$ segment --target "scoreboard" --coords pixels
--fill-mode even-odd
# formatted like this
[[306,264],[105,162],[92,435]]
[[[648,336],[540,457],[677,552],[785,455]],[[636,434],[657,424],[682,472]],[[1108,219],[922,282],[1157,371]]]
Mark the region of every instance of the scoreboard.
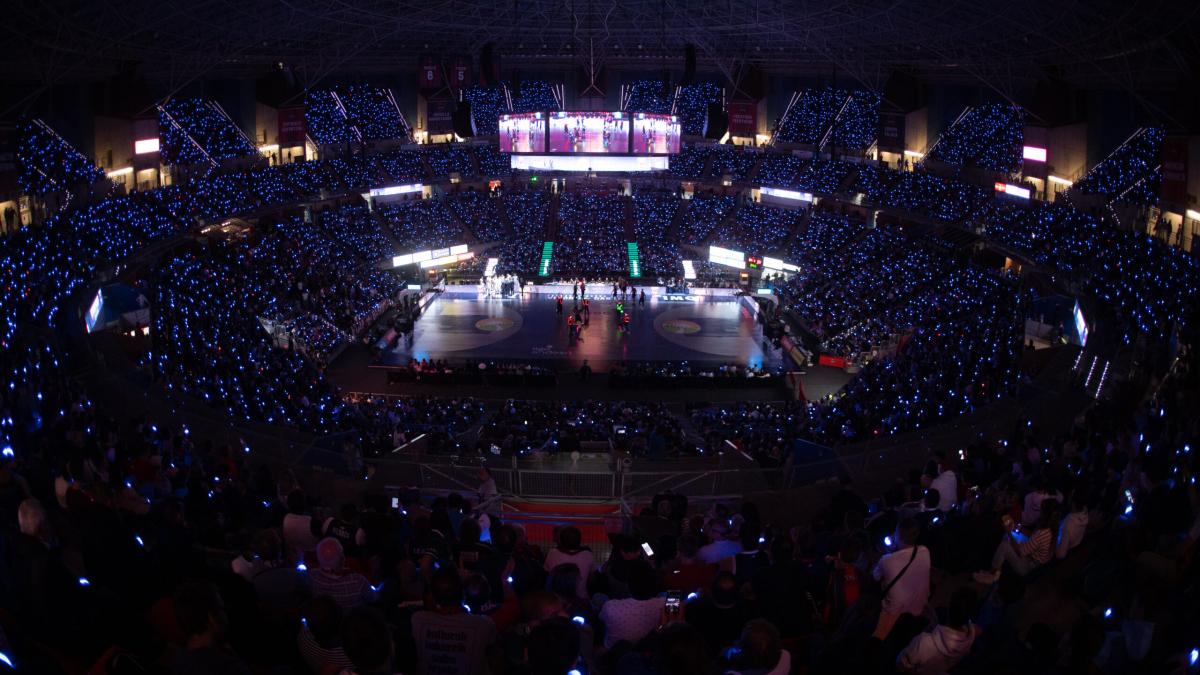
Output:
[[546,141],[546,120],[544,114],[539,112],[530,113],[510,114],[501,115],[499,121],[499,148],[501,152],[514,153],[530,153],[543,152]]
[[665,156],[680,153],[681,124],[677,116],[651,113],[554,111],[546,112],[500,114],[499,120],[499,146],[501,151],[516,154],[654,156]]

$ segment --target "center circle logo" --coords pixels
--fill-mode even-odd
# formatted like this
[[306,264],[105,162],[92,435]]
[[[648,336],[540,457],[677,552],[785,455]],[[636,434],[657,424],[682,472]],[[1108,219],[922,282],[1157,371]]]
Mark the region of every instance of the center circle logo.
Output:
[[492,333],[506,330],[512,328],[514,324],[514,320],[504,317],[492,317],[479,320],[475,323],[476,329],[483,332]]
[[688,335],[700,332],[701,328],[699,324],[692,321],[680,319],[675,319],[664,321],[661,328],[668,333],[683,335]]

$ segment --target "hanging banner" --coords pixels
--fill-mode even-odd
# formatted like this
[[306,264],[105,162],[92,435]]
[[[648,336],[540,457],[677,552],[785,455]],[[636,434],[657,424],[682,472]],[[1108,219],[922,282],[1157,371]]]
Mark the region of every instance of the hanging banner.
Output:
[[1162,182],[1161,187],[1161,196],[1164,201],[1185,207],[1188,205],[1187,192],[1188,157],[1188,137],[1176,135],[1169,135],[1164,138],[1161,150]]
[[902,153],[905,148],[905,126],[906,114],[898,112],[878,112],[878,130],[877,137],[878,149],[883,152]]
[[467,57],[459,56],[455,58],[451,77],[452,79],[451,86],[458,89],[463,89],[471,85],[470,79],[471,75],[470,67],[470,63]]
[[757,134],[757,110],[758,104],[754,102],[730,102],[727,107],[728,117],[728,130],[731,136],[752,137]]
[[303,106],[293,106],[278,109],[278,127],[277,132],[278,144],[282,147],[292,147],[304,145],[306,134],[305,110]]
[[441,72],[433,55],[427,54],[421,57],[420,66],[418,71],[419,75],[419,87],[426,89],[439,89],[442,85]]
[[432,134],[445,134],[453,131],[453,125],[452,114],[455,107],[455,101],[448,99],[427,100],[427,122],[428,132]]

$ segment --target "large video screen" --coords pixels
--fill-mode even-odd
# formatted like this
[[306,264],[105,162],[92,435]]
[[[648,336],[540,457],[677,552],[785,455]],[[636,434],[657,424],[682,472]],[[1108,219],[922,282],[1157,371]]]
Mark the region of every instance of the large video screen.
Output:
[[621,112],[555,112],[549,120],[549,149],[550,153],[575,154],[629,154],[629,116]]
[[499,148],[501,152],[514,153],[545,153],[546,133],[546,121],[544,113],[538,112],[528,113],[504,114],[499,117]]
[[633,154],[661,155],[670,154],[678,154],[680,150],[681,125],[677,116],[673,115],[642,113],[636,113],[633,122]]

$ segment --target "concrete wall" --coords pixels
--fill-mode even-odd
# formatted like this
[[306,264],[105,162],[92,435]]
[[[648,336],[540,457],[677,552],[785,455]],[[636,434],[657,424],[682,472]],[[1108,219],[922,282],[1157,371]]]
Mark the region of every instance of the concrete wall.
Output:
[[1088,124],[1080,123],[1056,127],[1047,130],[1047,173],[1071,180],[1076,180],[1086,172],[1088,149],[1087,142]]
[[132,165],[134,142],[133,126],[130,120],[110,117],[96,117],[94,123],[93,145],[96,163],[107,171]]

